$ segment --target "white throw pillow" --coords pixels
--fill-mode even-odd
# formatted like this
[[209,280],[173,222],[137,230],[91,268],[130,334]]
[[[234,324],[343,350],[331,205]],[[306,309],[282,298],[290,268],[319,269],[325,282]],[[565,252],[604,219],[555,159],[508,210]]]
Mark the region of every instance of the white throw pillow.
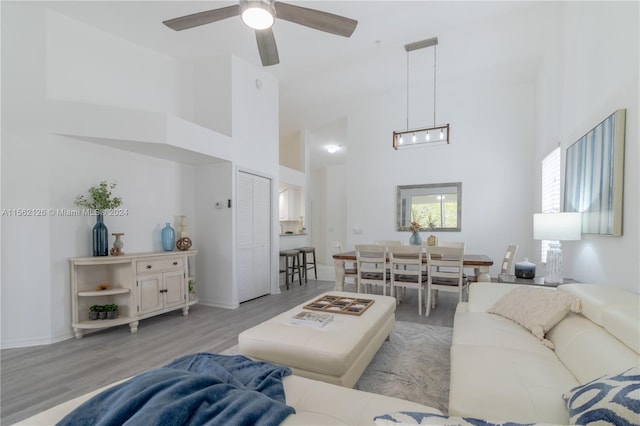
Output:
[[569,311],[580,312],[581,308],[580,299],[572,294],[559,290],[522,286],[515,288],[498,300],[487,312],[502,316],[515,322],[529,330],[549,348],[554,349],[554,344],[543,336],[547,332],[567,315]]

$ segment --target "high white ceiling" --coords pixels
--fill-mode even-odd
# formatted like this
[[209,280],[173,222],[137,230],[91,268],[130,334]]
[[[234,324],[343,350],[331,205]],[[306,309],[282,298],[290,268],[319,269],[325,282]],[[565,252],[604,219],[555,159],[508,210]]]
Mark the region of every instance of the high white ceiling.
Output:
[[[273,28],[279,50],[280,64],[265,68],[280,81],[280,131],[283,136],[301,129],[316,129],[344,117],[349,110],[372,95],[393,91],[403,93],[406,89],[406,59],[405,44],[438,36],[438,85],[466,85],[477,88],[498,83],[529,81],[534,78],[545,47],[554,42],[554,30],[560,3],[547,1],[360,1],[292,1],[288,3],[322,10],[358,20],[358,25],[351,38],[338,37],[278,19]],[[253,31],[245,26],[238,17],[179,32],[174,31],[161,24],[164,20],[197,12],[237,4],[233,1],[77,1],[61,2],[49,1],[42,4],[63,14],[135,43],[177,58],[187,59],[232,54],[261,67]]]

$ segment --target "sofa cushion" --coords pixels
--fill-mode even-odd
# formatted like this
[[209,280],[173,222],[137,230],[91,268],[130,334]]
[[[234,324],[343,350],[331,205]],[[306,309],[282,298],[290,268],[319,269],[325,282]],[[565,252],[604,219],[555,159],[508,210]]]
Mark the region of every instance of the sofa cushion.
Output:
[[631,424],[637,424],[640,417],[640,367],[636,366],[616,375],[605,376],[572,389],[563,395],[569,411],[571,425],[609,424],[614,425]]
[[487,312],[500,315],[516,322],[529,330],[549,348],[554,348],[553,343],[545,338],[544,334],[548,331],[568,314],[570,310],[574,312],[580,312],[580,299],[575,296],[565,292],[549,289],[529,287],[516,287],[501,298]]
[[[544,422],[562,425],[568,424],[568,413],[561,395],[567,390],[580,384],[575,378],[556,357],[543,356],[523,350],[504,347],[459,344],[451,346],[451,370],[448,414],[458,416],[491,419],[503,419],[519,422]],[[540,348],[553,352],[538,343]],[[521,329],[522,333],[528,334],[525,330]],[[478,326],[478,332],[483,333]]]
[[605,310],[603,314],[603,326],[607,331],[620,340],[637,353],[640,353],[640,308],[636,305],[635,307],[610,309]]
[[511,320],[498,315],[490,315],[486,313],[472,312],[464,312],[460,310],[455,315],[452,341],[452,345],[492,346],[498,348],[510,349],[535,354],[539,356],[551,359],[556,359],[554,352],[540,343],[538,339],[532,334],[527,332],[522,326]]
[[442,414],[438,409],[406,400],[347,388],[294,375],[285,377],[283,381],[288,405],[294,407],[296,414],[288,417],[281,426],[316,425],[361,425],[372,424],[374,417],[397,411],[415,411]]
[[607,330],[580,314],[570,313],[546,334],[546,338],[553,342],[555,346],[555,355],[577,379],[579,383],[586,383],[602,376],[616,374],[626,367],[640,363],[640,355],[611,334]]
[[581,300],[582,314],[595,323],[602,326],[604,323],[604,313],[606,310],[620,308],[638,308],[638,294],[622,288],[615,287],[611,285],[590,284],[580,283],[578,284],[565,284],[558,287],[559,290],[573,294]]
[[[395,412],[383,416],[379,416],[374,419],[377,426],[391,426],[399,424],[406,425],[422,425],[445,426],[517,426],[526,424],[505,421],[495,422],[482,419],[472,418],[455,417],[430,413],[416,412]],[[530,422],[525,425],[532,425]]]

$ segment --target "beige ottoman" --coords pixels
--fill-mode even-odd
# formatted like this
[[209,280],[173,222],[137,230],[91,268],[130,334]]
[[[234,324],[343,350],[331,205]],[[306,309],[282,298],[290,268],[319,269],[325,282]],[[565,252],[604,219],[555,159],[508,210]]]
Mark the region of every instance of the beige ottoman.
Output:
[[[240,353],[256,360],[261,360],[289,366],[296,375],[318,380],[347,387],[353,387],[393,328],[395,321],[396,299],[388,296],[331,291],[318,296],[290,310],[254,327],[244,331],[238,337]],[[302,310],[303,306],[325,295],[336,295],[346,297],[355,297],[376,300],[361,316],[341,314],[333,314],[333,320],[323,327],[289,323],[289,319]]]

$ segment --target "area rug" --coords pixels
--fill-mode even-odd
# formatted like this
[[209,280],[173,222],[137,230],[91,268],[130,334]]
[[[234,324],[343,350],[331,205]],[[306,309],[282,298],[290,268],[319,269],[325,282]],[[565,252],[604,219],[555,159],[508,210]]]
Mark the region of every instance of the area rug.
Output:
[[450,373],[450,351],[453,328],[427,325],[410,322],[397,321],[388,340],[384,343],[356,384],[354,388],[369,392],[400,398],[437,408],[444,413],[448,412],[449,383]]
[[[448,409],[450,366],[450,349],[452,337],[452,328],[427,325],[397,320],[388,340],[384,343],[354,387],[360,390],[408,400],[436,408],[446,414]],[[238,354],[237,345],[222,352],[222,354]]]

